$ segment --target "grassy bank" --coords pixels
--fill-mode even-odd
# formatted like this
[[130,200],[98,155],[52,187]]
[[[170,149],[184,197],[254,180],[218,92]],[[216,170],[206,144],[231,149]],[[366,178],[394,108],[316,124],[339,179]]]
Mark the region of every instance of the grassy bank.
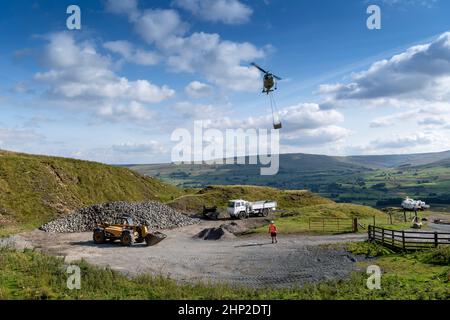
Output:
[[36,227],[52,219],[61,214],[67,213],[74,209],[94,204],[112,201],[133,201],[154,200],[167,201],[182,195],[183,191],[173,186],[163,183],[156,179],[142,176],[132,170],[91,162],[63,158],[31,155],[0,151],[0,236]]
[[243,186],[241,185],[229,186],[216,185],[196,190],[195,189],[187,190],[186,195],[183,195],[167,203],[176,209],[197,212],[201,211],[204,206],[217,206],[220,208],[225,208],[229,200],[236,199],[243,199],[249,201],[272,200],[277,201],[280,208],[287,209],[295,208],[297,209],[312,205],[325,204],[333,204],[331,200],[321,197],[318,195],[305,190],[282,190],[269,187],[251,186],[247,185]]
[[[367,275],[363,272],[353,272],[349,280],[328,282],[308,285],[302,288],[287,290],[254,290],[234,288],[223,285],[179,285],[172,280],[162,277],[142,276],[130,279],[116,272],[91,266],[84,262],[77,263],[81,268],[81,290],[70,290],[66,288],[67,275],[64,260],[31,251],[18,252],[7,249],[0,249],[0,299],[450,299],[449,273],[450,269],[450,248],[435,249],[428,252],[414,254],[396,255],[372,245],[362,244],[353,244],[348,249],[359,254],[367,253],[380,256],[369,263],[379,265],[383,271],[381,290],[370,290],[366,288]],[[359,264],[363,269],[369,262]]]
[[[410,226],[410,222],[404,223],[394,219],[391,226],[389,216],[385,213],[375,209],[366,206],[350,204],[327,203],[327,204],[312,205],[303,207],[289,209],[275,215],[274,219],[281,234],[311,233],[324,234],[350,232],[352,229],[352,219],[357,218],[360,225],[358,230],[362,233],[367,231],[367,226],[375,224],[382,227],[398,229],[404,229]],[[261,227],[252,231],[256,233],[263,233],[267,232],[267,227]],[[321,219],[325,219],[325,233],[320,227],[320,223]],[[310,228],[310,220],[316,221],[316,228]],[[337,224],[339,219],[339,231]],[[332,227],[329,223],[333,223]]]

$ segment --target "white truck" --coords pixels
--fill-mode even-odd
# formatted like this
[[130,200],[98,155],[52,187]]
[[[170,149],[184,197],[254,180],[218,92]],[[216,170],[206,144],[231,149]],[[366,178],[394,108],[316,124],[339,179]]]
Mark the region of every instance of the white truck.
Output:
[[228,206],[227,211],[231,218],[245,219],[251,216],[260,216],[267,217],[271,211],[275,211],[277,206],[277,202],[273,201],[263,201],[251,202],[243,200],[230,200]]

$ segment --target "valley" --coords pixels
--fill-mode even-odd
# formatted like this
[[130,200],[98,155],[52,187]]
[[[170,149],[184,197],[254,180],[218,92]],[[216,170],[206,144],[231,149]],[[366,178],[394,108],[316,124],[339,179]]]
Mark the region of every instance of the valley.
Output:
[[334,157],[319,155],[297,154],[288,154],[280,155],[280,169],[278,174],[274,176],[260,176],[258,166],[238,165],[218,165],[212,166],[193,164],[186,164],[178,165],[172,164],[132,165],[127,167],[144,175],[156,177],[164,181],[186,188],[201,188],[210,185],[252,185],[267,186],[289,190],[301,190],[305,189],[331,199],[337,202],[362,204],[380,208],[391,206],[398,206],[406,196],[419,198],[441,210],[447,210],[450,205],[450,151],[438,153],[403,155],[368,156]]

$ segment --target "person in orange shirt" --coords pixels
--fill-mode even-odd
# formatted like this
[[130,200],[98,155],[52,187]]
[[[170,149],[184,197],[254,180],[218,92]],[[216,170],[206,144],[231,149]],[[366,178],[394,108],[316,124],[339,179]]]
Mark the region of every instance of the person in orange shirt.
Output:
[[271,221],[270,225],[269,226],[269,232],[271,236],[272,240],[272,243],[278,243],[277,236],[277,227],[275,225],[274,221]]

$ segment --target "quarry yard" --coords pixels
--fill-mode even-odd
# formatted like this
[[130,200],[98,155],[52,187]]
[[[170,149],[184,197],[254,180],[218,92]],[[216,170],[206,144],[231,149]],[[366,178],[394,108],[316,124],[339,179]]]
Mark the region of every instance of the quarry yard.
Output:
[[[163,275],[184,283],[206,282],[204,283],[225,283],[235,286],[258,288],[268,287],[275,288],[295,287],[307,283],[346,278],[357,267],[356,262],[365,258],[355,256],[336,246],[331,247],[322,245],[365,240],[366,234],[349,234],[333,236],[280,235],[278,244],[273,245],[269,237],[260,234],[239,236],[227,232],[220,240],[212,241],[204,240],[198,236],[206,229],[222,227],[225,221],[201,221],[200,223],[170,230],[163,231],[168,237],[156,246],[150,247],[137,244],[131,247],[123,247],[118,243],[111,243],[96,245],[92,240],[92,232],[72,233],[49,233],[39,230],[19,234],[3,240],[3,244],[8,244],[17,248],[33,248],[52,255],[64,257],[67,263],[83,259],[94,265],[111,268],[130,276],[142,274]],[[231,228],[246,228],[237,222]]]

